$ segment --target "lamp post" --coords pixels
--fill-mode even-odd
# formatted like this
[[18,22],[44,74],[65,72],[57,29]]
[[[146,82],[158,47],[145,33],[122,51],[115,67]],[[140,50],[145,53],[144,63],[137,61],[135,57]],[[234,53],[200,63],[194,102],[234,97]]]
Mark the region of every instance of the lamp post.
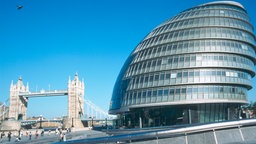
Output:
[[95,117],[92,117],[92,127],[94,127],[93,122],[93,118]]
[[74,118],[72,116],[72,126],[70,127],[74,127],[74,123],[73,120]]
[[42,115],[39,116],[40,122],[39,130],[40,129],[42,129]]
[[95,117],[92,116],[88,118],[92,119],[91,120],[91,127],[93,127],[93,118]]
[[106,130],[108,128],[107,119],[108,118],[105,118],[105,122]]

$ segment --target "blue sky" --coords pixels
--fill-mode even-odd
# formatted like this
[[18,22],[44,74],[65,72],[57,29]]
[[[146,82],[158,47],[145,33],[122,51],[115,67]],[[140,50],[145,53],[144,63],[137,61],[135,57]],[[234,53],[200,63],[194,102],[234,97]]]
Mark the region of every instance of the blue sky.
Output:
[[[107,111],[111,97],[114,84],[120,70],[124,62],[130,53],[143,38],[160,23],[186,9],[204,3],[209,2],[209,0],[196,0],[198,1],[185,0],[180,1],[168,0],[84,0],[0,0],[0,96],[0,101],[3,102],[9,97],[9,90],[12,79],[16,83],[21,75],[24,83],[29,83],[30,91],[34,91],[42,89],[67,89],[67,84],[69,75],[72,79],[77,71],[80,79],[84,79],[86,85],[85,92],[85,98],[90,100],[103,109]],[[33,98],[29,99],[28,110],[28,116],[35,116],[42,115],[48,118],[52,118],[58,116],[66,115],[67,111],[67,97],[55,97]],[[255,9],[256,1],[250,0],[238,0],[247,10],[251,19],[252,24],[256,27],[256,16]],[[249,91],[249,101],[256,101],[255,92],[255,88]],[[17,10],[17,5],[23,5],[22,10]],[[256,78],[255,77],[253,83],[256,88]]]

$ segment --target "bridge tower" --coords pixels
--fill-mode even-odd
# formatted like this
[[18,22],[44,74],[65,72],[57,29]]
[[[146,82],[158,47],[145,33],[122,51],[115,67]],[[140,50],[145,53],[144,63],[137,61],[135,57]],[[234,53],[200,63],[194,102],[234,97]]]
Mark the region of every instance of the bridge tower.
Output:
[[10,99],[9,110],[9,118],[14,118],[16,120],[26,120],[26,115],[28,99],[27,98],[23,96],[19,96],[19,93],[28,92],[29,92],[29,90],[28,83],[26,87],[25,87],[22,81],[22,80],[21,76],[16,84],[11,83],[10,88],[10,94],[9,101]]
[[83,127],[82,123],[80,118],[84,115],[84,82],[79,80],[78,76],[77,72],[73,80],[71,81],[69,77],[68,86],[68,122],[66,122],[66,127]]

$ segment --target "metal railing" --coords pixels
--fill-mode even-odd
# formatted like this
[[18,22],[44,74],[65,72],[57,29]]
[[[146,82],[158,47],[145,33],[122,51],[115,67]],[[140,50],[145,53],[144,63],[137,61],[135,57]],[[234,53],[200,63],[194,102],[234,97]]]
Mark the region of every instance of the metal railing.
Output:
[[43,120],[37,119],[39,120],[26,120],[20,121],[22,126],[29,125],[42,122],[54,122],[63,123],[63,119],[56,120],[54,119],[50,120],[52,119],[48,120]]
[[[163,130],[151,131],[134,133],[128,134],[124,134],[112,136],[95,138],[66,141],[66,143],[89,143],[87,144],[96,143],[114,143],[121,142],[128,143],[136,141],[155,140],[166,138],[181,136],[186,136],[187,134],[200,133],[212,131],[214,133],[215,137],[215,143],[218,143],[216,138],[215,131],[229,129],[236,128],[240,129],[240,127],[250,126],[252,125],[256,125],[256,119],[247,119],[245,120],[230,121],[224,122],[214,123],[198,125],[182,125],[184,126],[176,129],[172,128],[171,128]],[[240,136],[243,137],[243,135]]]

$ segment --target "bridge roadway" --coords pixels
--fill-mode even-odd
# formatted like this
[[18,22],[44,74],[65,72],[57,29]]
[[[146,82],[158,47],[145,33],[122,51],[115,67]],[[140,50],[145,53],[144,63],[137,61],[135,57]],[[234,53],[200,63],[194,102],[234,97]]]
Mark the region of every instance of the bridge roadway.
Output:
[[20,91],[19,96],[23,96],[28,98],[37,97],[41,97],[56,96],[63,96],[68,95],[68,91],[66,90],[56,90],[48,91],[42,90],[39,92],[21,92]]

